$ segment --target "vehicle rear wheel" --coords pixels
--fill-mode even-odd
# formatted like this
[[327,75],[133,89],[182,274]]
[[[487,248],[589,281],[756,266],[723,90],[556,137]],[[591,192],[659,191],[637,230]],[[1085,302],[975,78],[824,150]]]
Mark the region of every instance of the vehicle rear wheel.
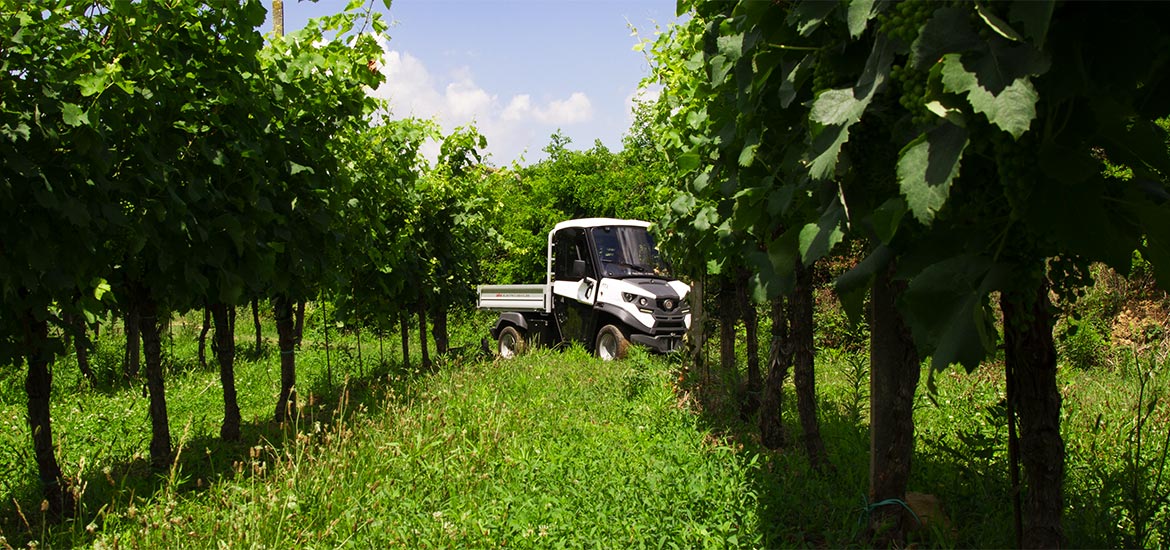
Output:
[[629,342],[622,331],[614,325],[605,325],[598,333],[596,340],[596,355],[604,361],[609,361],[617,359],[624,359],[628,353]]
[[525,346],[525,341],[523,335],[514,326],[508,326],[501,330],[498,339],[498,355],[502,358],[509,359],[523,353]]

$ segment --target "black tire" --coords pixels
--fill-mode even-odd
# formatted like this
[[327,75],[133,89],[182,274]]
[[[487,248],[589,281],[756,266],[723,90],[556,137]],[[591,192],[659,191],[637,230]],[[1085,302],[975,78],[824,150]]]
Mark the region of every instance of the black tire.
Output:
[[526,345],[523,334],[513,326],[508,326],[500,331],[497,349],[498,356],[505,359],[510,359],[524,352]]
[[623,359],[627,356],[629,345],[629,341],[621,330],[617,327],[613,325],[604,325],[597,334],[595,352],[598,357],[606,361]]

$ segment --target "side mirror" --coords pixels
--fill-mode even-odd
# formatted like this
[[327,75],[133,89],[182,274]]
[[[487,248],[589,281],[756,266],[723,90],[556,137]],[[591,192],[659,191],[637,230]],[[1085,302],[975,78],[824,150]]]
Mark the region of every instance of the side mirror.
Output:
[[571,276],[576,279],[584,278],[586,274],[586,265],[584,260],[574,260],[572,265],[571,272]]

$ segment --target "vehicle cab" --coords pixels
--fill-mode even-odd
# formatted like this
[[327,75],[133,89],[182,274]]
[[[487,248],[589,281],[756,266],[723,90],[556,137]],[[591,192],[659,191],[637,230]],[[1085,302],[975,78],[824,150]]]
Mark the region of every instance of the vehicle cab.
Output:
[[685,301],[689,286],[673,278],[669,267],[657,250],[647,222],[604,218],[592,218],[560,222],[549,234],[548,283],[552,289],[554,318],[562,340],[580,342],[593,349],[604,358],[622,357],[629,342],[645,345],[658,353],[677,350],[690,323],[690,310]]

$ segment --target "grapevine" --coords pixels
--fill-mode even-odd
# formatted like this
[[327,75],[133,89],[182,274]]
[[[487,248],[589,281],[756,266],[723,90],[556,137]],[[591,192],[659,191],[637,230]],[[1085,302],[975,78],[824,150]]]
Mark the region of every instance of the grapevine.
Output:
[[1011,210],[1012,219],[1020,219],[1024,216],[1034,183],[1040,175],[1038,166],[1035,161],[1036,155],[1034,144],[1035,136],[1031,132],[1022,136],[1019,141],[1013,140],[1006,131],[992,131],[991,140],[1000,183]]
[[878,15],[879,32],[898,39],[907,45],[911,44],[918,36],[923,26],[940,4],[927,0],[904,0],[895,4],[892,9]]

